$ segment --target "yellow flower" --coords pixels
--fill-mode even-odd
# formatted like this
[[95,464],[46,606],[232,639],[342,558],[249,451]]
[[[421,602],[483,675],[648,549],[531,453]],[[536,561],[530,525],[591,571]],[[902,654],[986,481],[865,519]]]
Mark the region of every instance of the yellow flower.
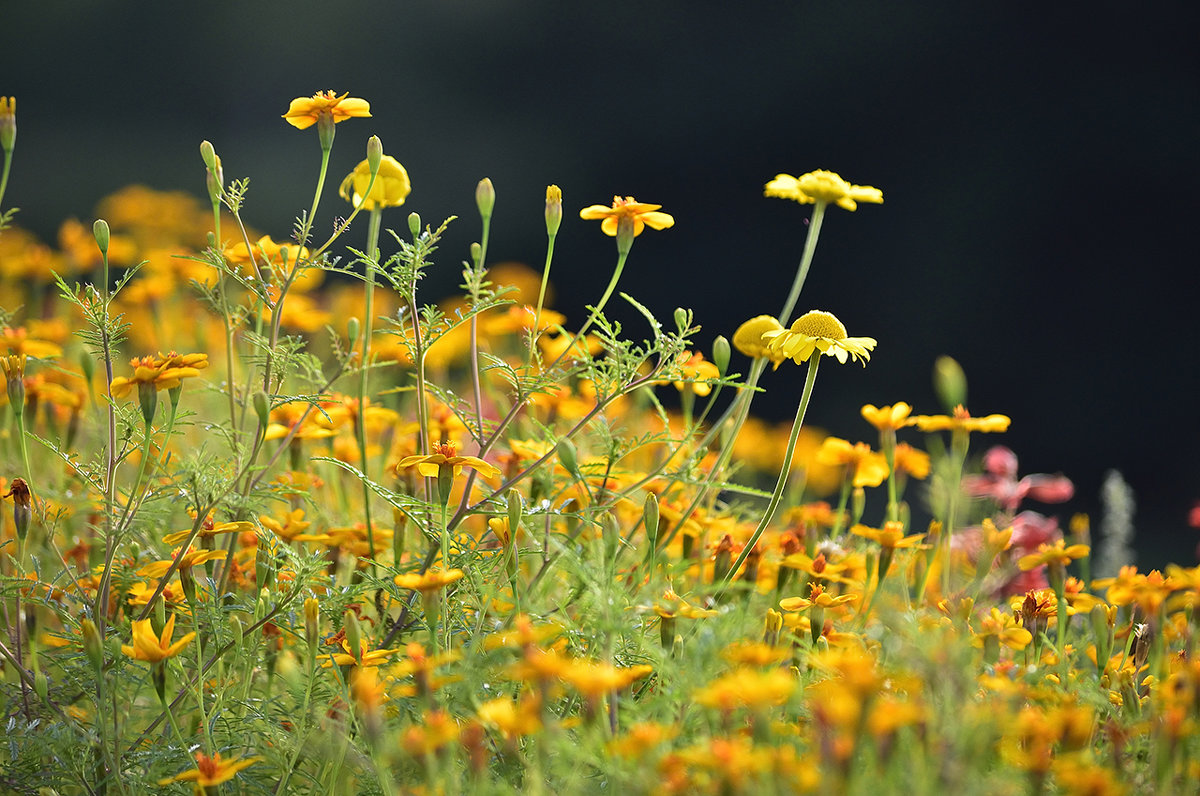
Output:
[[160,636],[155,636],[150,619],[136,620],[132,623],[131,645],[122,645],[122,653],[134,659],[157,663],[174,656],[187,646],[196,636],[195,632],[188,633],[177,642],[171,643],[176,617],[173,612],[166,623]]
[[759,710],[783,704],[797,689],[798,681],[792,674],[782,668],[774,668],[764,672],[749,668],[739,668],[713,681],[693,694],[693,701],[706,706],[726,711],[742,707]]
[[1009,417],[998,414],[994,414],[983,417],[971,417],[968,412],[963,406],[959,404],[953,411],[952,415],[917,416],[911,417],[909,423],[916,426],[922,431],[928,432],[946,430],[953,430],[976,431],[988,433],[1006,431],[1011,422]]
[[500,473],[500,469],[475,456],[456,456],[456,447],[452,442],[438,443],[433,446],[434,452],[428,455],[418,455],[408,456],[400,460],[395,466],[396,473],[415,466],[421,475],[427,477],[438,477],[441,466],[453,467],[453,476],[458,477],[464,467],[470,467],[480,473],[485,478],[496,478]]
[[625,216],[633,221],[634,236],[640,235],[646,226],[659,230],[673,226],[674,220],[670,214],[658,212],[662,205],[637,202],[633,197],[614,196],[611,208],[600,205],[593,205],[580,210],[580,217],[585,220],[602,220],[602,231],[611,238],[616,236],[620,219]]
[[887,477],[889,472],[886,460],[883,454],[872,451],[867,444],[862,442],[851,444],[848,440],[828,436],[823,442],[816,456],[818,463],[832,466],[843,465],[853,467],[853,487],[879,486]]
[[819,170],[801,175],[799,178],[786,174],[779,174],[765,186],[764,196],[791,199],[802,204],[810,204],[818,202],[835,204],[849,211],[857,210],[857,202],[883,203],[882,193],[878,188],[850,184],[833,171]]
[[749,357],[754,358],[769,356],[776,370],[786,357],[777,352],[770,352],[767,344],[763,337],[765,332],[778,332],[783,331],[783,327],[775,316],[761,315],[742,323],[735,332],[733,338],[733,344],[741,353]]
[[1090,548],[1086,545],[1078,544],[1067,547],[1062,539],[1058,539],[1053,545],[1042,543],[1038,548],[1037,552],[1021,557],[1018,562],[1019,568],[1024,571],[1032,570],[1042,565],[1056,564],[1062,566],[1068,565],[1072,560],[1082,558],[1088,555]]
[[677,380],[672,382],[674,387],[681,392],[689,389],[697,395],[703,398],[711,393],[711,387],[707,380],[720,378],[720,374],[715,364],[705,360],[703,354],[698,352],[694,353],[686,351],[680,354],[677,363],[681,371],[683,378],[689,381]]
[[810,598],[797,597],[785,598],[779,602],[779,606],[782,611],[789,612],[803,611],[813,607],[822,609],[840,606],[857,601],[860,595],[851,593],[838,595],[834,595],[828,592],[819,583],[813,582],[810,585]]
[[364,196],[371,181],[371,173],[369,161],[363,159],[343,181],[339,189],[340,196],[348,201],[356,208],[365,201],[365,209],[372,210],[378,207],[397,207],[403,205],[411,190],[411,186],[408,174],[403,165],[390,156],[384,155],[381,160],[378,172],[369,193]]
[[230,780],[240,771],[261,760],[261,757],[241,758],[222,760],[219,753],[210,757],[198,751],[195,756],[197,767],[172,777],[160,780],[158,785],[166,785],[178,781],[193,781],[198,792],[207,793],[207,788],[214,787]]
[[208,367],[207,354],[197,354],[180,355],[173,352],[166,355],[161,354],[131,359],[130,364],[134,369],[133,378],[119,377],[114,378],[111,384],[111,390],[114,398],[123,398],[130,394],[136,386],[143,384],[153,384],[156,390],[173,389],[181,384],[182,379],[199,376],[201,369]]
[[894,431],[909,425],[907,419],[912,409],[910,405],[902,401],[894,405],[878,408],[870,404],[864,405],[861,409],[862,416],[877,429],[881,431],[890,430]]
[[988,614],[980,619],[980,629],[976,631],[972,630],[972,645],[978,647],[982,647],[988,637],[994,637],[1001,644],[1015,650],[1022,650],[1031,642],[1033,637],[1031,631],[1017,625],[1015,616],[1011,613],[1003,612],[993,606]]
[[332,90],[315,93],[311,98],[303,97],[292,100],[288,110],[282,117],[290,124],[299,129],[305,129],[313,125],[324,115],[331,116],[335,124],[352,117],[371,117],[368,101],[357,98],[348,98],[348,92],[338,96]]
[[48,341],[31,338],[24,326],[15,329],[6,326],[0,333],[0,350],[10,355],[22,355],[42,359],[54,358],[62,355],[62,348],[58,344]]
[[905,443],[898,443],[893,452],[895,472],[903,472],[919,480],[926,478],[929,474],[931,465],[929,454],[916,449]]
[[876,339],[865,337],[848,337],[845,326],[832,314],[824,311],[812,310],[794,321],[790,328],[763,332],[762,337],[766,345],[766,355],[770,357],[779,356],[791,359],[799,364],[807,360],[816,352],[829,356],[835,356],[840,363],[845,363],[848,357],[866,362],[877,343]]
[[423,574],[411,573],[402,574],[395,576],[394,581],[401,588],[423,592],[435,591],[445,587],[463,578],[465,574],[463,570],[459,569],[442,570],[430,569]]
[[850,530],[851,533],[875,541],[884,548],[892,550],[902,548],[918,547],[925,534],[919,534],[904,536],[904,524],[896,521],[887,521],[882,529],[876,529],[861,524],[853,526]]

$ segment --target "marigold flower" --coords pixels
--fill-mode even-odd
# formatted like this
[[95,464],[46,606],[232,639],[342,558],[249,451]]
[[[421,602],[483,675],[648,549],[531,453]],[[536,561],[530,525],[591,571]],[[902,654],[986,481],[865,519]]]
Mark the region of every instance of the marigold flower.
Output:
[[840,606],[857,601],[861,595],[851,593],[849,594],[834,595],[826,591],[819,583],[810,583],[810,598],[795,597],[785,598],[779,602],[779,606],[782,611],[789,612],[802,611],[814,607],[822,609]]
[[857,210],[857,202],[883,203],[882,191],[871,186],[852,185],[832,171],[818,170],[797,177],[781,173],[765,185],[764,196],[791,199],[802,204],[811,204],[819,202],[836,204],[849,211]]
[[282,117],[290,124],[299,129],[305,129],[317,123],[323,115],[331,116],[335,124],[352,117],[371,117],[368,101],[357,98],[348,98],[348,92],[338,95],[331,91],[318,92],[311,97],[303,97],[292,100],[288,110]]
[[816,459],[819,463],[832,466],[843,465],[853,468],[852,485],[856,487],[879,486],[887,477],[889,472],[886,459],[882,453],[872,451],[869,445],[861,442],[852,444],[847,440],[834,437],[826,437],[817,453]]
[[881,529],[872,528],[861,524],[853,526],[850,530],[852,534],[873,540],[886,549],[898,549],[918,547],[925,534],[916,534],[904,537],[904,523],[893,521],[887,521]]
[[864,405],[861,409],[862,416],[877,429],[881,431],[894,431],[909,425],[907,420],[912,410],[911,406],[904,402],[899,402],[894,405],[885,406],[878,408],[871,404]]
[[198,792],[208,793],[205,789],[217,786],[232,779],[238,772],[263,759],[261,757],[222,759],[219,753],[210,757],[198,751],[195,755],[198,767],[172,777],[160,780],[158,785],[166,785],[178,781],[193,781]]
[[1089,546],[1080,544],[1064,546],[1064,541],[1060,538],[1053,545],[1047,544],[1039,545],[1037,552],[1021,557],[1018,562],[1020,569],[1024,571],[1034,569],[1040,566],[1054,564],[1066,567],[1073,560],[1085,557],[1089,552]]
[[674,218],[666,213],[659,212],[661,205],[637,202],[632,196],[614,196],[612,206],[593,205],[580,210],[580,217],[585,220],[602,220],[601,230],[608,236],[616,237],[620,219],[624,217],[632,220],[633,224],[634,236],[640,235],[646,226],[659,230],[673,226]]
[[399,461],[394,468],[396,472],[415,467],[423,477],[437,477],[442,466],[453,467],[453,474],[456,478],[466,466],[478,471],[484,478],[496,478],[500,473],[499,468],[475,456],[460,456],[456,454],[456,446],[451,441],[433,445],[434,452],[428,455],[407,456]]
[[963,406],[959,405],[953,411],[952,415],[915,416],[910,419],[910,424],[917,426],[921,431],[929,432],[945,430],[962,430],[970,432],[977,431],[986,433],[1006,431],[1012,420],[1004,415],[994,414],[983,417],[972,417]]
[[[369,161],[365,159],[344,179],[339,188],[339,195],[357,208],[362,204],[367,211],[377,208],[402,206],[411,191],[411,185],[407,171],[394,157],[383,155],[373,186],[371,183],[371,171]],[[370,193],[366,193],[368,185],[371,185]]]
[[806,362],[815,352],[829,356],[835,356],[840,363],[845,363],[848,356],[857,361],[862,360],[864,365],[877,343],[875,339],[867,337],[848,337],[845,326],[832,314],[824,311],[812,310],[799,318],[786,330],[764,331],[762,337],[765,343],[767,356],[781,355],[798,363]]
[[115,377],[111,383],[111,390],[114,398],[123,398],[129,395],[135,387],[144,384],[153,385],[156,390],[171,389],[180,386],[183,379],[199,376],[201,369],[208,367],[207,354],[198,353],[183,355],[172,352],[166,355],[160,354],[131,359],[130,364],[134,369],[133,377]]
[[136,620],[132,623],[131,645],[122,645],[122,653],[134,659],[157,663],[174,656],[184,649],[196,636],[196,632],[191,632],[182,637],[179,641],[172,643],[176,616],[173,612],[166,622],[160,636],[155,635],[152,626],[152,619]]
[[673,380],[672,385],[681,392],[689,389],[698,396],[703,397],[710,394],[712,388],[707,380],[720,378],[720,374],[715,364],[705,360],[703,354],[698,352],[694,353],[684,351],[679,357],[678,365],[686,382],[682,380]]
[[783,669],[777,668],[762,672],[749,668],[740,668],[721,677],[694,693],[693,700],[703,705],[727,711],[740,707],[758,710],[783,704],[797,690],[798,682],[792,674]]
[[402,574],[395,576],[394,581],[401,588],[423,592],[435,591],[443,588],[463,578],[465,574],[463,570],[459,569],[442,570],[430,569],[423,574],[413,573]]

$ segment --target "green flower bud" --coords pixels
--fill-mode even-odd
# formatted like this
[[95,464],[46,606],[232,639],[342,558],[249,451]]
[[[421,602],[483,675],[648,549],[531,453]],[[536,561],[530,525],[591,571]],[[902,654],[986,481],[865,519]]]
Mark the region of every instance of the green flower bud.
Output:
[[673,313],[673,318],[677,329],[681,332],[687,331],[691,320],[690,313],[685,309],[681,307],[677,307]]
[[485,177],[478,183],[475,196],[477,205],[482,219],[486,220],[491,217],[495,201],[495,189],[490,179]]
[[0,97],[0,146],[6,152],[11,152],[15,145],[16,130],[15,113],[16,102],[14,97]]
[[367,150],[367,159],[371,174],[377,174],[383,157],[383,147],[380,137],[373,135],[368,139]]
[[99,248],[103,255],[107,255],[110,241],[110,231],[108,223],[103,219],[98,219],[94,222],[93,229],[94,237]]
[[521,494],[516,488],[510,488],[506,494],[507,512],[507,516],[511,536],[514,540],[522,520],[524,506]]
[[413,212],[408,215],[408,224],[411,234],[415,237],[420,234],[421,226],[421,219],[418,213]]
[[351,316],[347,322],[347,332],[350,346],[353,348],[358,340],[361,329],[361,323],[358,318]]
[[660,517],[659,506],[657,496],[652,492],[647,494],[643,506],[643,517],[645,529],[648,541],[652,548],[656,545],[659,527]]
[[566,470],[573,476],[578,479],[582,477],[578,468],[577,452],[573,443],[568,439],[564,439],[559,441],[556,447],[556,453],[560,461]]
[[936,394],[947,412],[953,411],[956,406],[966,406],[967,396],[967,383],[964,371],[956,360],[948,356],[940,356],[935,362],[933,374],[933,382]]
[[269,415],[270,411],[269,398],[265,392],[260,390],[254,394],[252,400],[254,409],[260,425],[264,430],[269,424]]
[[546,190],[545,213],[545,219],[548,236],[552,238],[556,236],[562,221],[562,192],[558,185],[549,185]]
[[200,145],[200,154],[205,165],[208,170],[213,171],[217,170],[217,157],[213,145],[208,140],[203,140]]
[[478,268],[481,264],[482,253],[482,248],[479,242],[472,242],[469,249],[471,262]]
[[718,372],[722,377],[726,374],[731,355],[731,347],[728,339],[720,335],[714,339],[712,349],[712,361],[716,365]]

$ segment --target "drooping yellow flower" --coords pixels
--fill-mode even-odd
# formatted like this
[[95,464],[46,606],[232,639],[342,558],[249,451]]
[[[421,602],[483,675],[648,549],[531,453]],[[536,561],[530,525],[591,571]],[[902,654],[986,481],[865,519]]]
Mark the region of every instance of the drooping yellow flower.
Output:
[[766,355],[772,358],[777,355],[791,359],[799,364],[806,361],[816,352],[837,358],[840,363],[845,363],[849,356],[855,361],[862,360],[863,364],[870,359],[870,352],[878,344],[875,339],[867,337],[848,337],[846,328],[833,314],[813,309],[793,322],[790,328],[763,332],[762,338],[766,345]]
[[674,218],[667,213],[659,212],[661,205],[637,202],[632,196],[614,196],[612,206],[593,205],[580,210],[580,217],[585,220],[602,220],[601,230],[608,236],[615,238],[621,217],[629,218],[633,221],[634,236],[640,235],[646,226],[659,230],[673,226]]
[[735,332],[733,338],[733,344],[739,352],[749,357],[754,358],[769,356],[776,370],[786,357],[779,353],[770,351],[767,342],[763,339],[764,333],[783,331],[783,327],[775,316],[761,315],[742,323]]
[[167,785],[174,782],[193,781],[198,792],[208,793],[207,788],[212,788],[230,780],[240,771],[264,759],[260,757],[242,758],[235,758],[223,761],[219,753],[210,757],[202,752],[197,752],[195,756],[197,763],[196,768],[159,781],[159,785]]
[[464,467],[469,467],[477,471],[485,478],[496,478],[500,473],[500,469],[476,456],[459,456],[456,452],[456,446],[450,442],[434,444],[432,454],[408,456],[400,460],[395,466],[396,473],[414,466],[423,477],[438,477],[440,468],[444,466],[452,468],[455,478],[459,475]]
[[371,117],[368,101],[357,98],[348,98],[348,92],[338,95],[331,91],[318,92],[311,97],[303,97],[292,100],[288,110],[282,117],[290,124],[299,129],[305,129],[317,123],[321,116],[326,115],[331,116],[335,124],[352,117]]
[[[367,211],[380,207],[397,207],[403,205],[411,190],[411,185],[407,171],[394,157],[383,155],[373,186],[371,183],[371,173],[369,161],[365,159],[344,179],[339,188],[339,195],[357,208],[361,203]],[[368,185],[371,185],[370,192],[366,194]]]
[[909,419],[909,423],[916,426],[922,431],[929,432],[945,430],[955,431],[960,430],[971,432],[975,431],[988,433],[1006,431],[1012,420],[1004,415],[994,414],[983,417],[972,417],[963,405],[958,405],[953,411],[952,415],[915,416]]
[[921,481],[929,475],[931,463],[929,454],[923,451],[914,448],[906,443],[897,443],[893,453],[894,468],[897,473],[905,473]]
[[853,211],[857,209],[857,202],[883,203],[882,193],[879,189],[869,186],[852,185],[834,172],[823,170],[817,170],[797,177],[781,173],[765,185],[764,196],[790,199],[806,205],[819,202],[836,204],[846,210]]
[[174,656],[186,647],[196,636],[196,632],[191,632],[182,637],[179,641],[172,643],[176,615],[172,613],[166,623],[160,636],[155,635],[152,626],[152,619],[136,620],[132,623],[131,645],[122,645],[122,653],[134,659],[157,663]]

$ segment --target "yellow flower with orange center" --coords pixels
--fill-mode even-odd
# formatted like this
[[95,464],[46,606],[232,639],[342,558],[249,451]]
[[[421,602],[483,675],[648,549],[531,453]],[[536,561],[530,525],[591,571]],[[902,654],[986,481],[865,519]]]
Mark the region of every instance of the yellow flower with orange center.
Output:
[[131,359],[130,364],[134,371],[133,377],[115,377],[110,384],[113,398],[123,398],[129,395],[135,387],[145,384],[154,386],[155,390],[172,389],[181,385],[183,379],[200,376],[200,370],[208,367],[208,355],[200,353],[182,355],[172,352],[166,355],[160,354]]
[[601,230],[608,236],[616,237],[620,219],[629,219],[632,223],[634,236],[640,235],[646,226],[659,230],[673,226],[674,218],[669,214],[660,212],[661,205],[637,202],[632,196],[614,196],[612,206],[593,205],[580,210],[580,217],[585,220],[602,220]]
[[1074,560],[1087,556],[1090,550],[1088,546],[1080,544],[1065,546],[1063,539],[1057,539],[1054,544],[1041,544],[1035,553],[1025,555],[1018,560],[1018,565],[1021,570],[1026,571],[1031,570],[1043,565],[1053,565],[1064,566],[1068,565]]
[[475,456],[458,456],[454,442],[440,442],[432,445],[433,453],[426,455],[416,455],[404,457],[394,466],[397,475],[403,470],[415,467],[423,477],[437,477],[442,467],[452,468],[453,477],[460,475],[464,467],[469,467],[477,471],[485,478],[496,478],[500,473],[499,468]]
[[908,424],[917,426],[921,431],[931,432],[945,430],[989,433],[1006,431],[1012,420],[1004,415],[994,414],[983,417],[972,417],[963,406],[959,405],[953,411],[952,415],[938,415],[928,416],[922,415],[911,417]]
[[859,599],[859,594],[847,594],[835,595],[827,592],[821,584],[815,582],[810,584],[810,598],[799,597],[785,598],[778,603],[782,611],[789,612],[803,611],[812,608],[819,608],[824,609],[842,606],[855,602]]
[[332,90],[315,93],[312,97],[303,97],[292,100],[287,111],[282,117],[290,124],[299,129],[306,129],[319,121],[321,117],[331,118],[335,124],[353,117],[370,117],[370,105],[366,100],[348,97],[348,92],[337,96]]
[[159,781],[159,785],[167,785],[174,782],[192,781],[199,793],[209,793],[208,788],[213,788],[232,779],[238,772],[263,759],[261,757],[222,759],[220,754],[214,754],[211,758],[202,752],[198,752],[194,755],[197,762],[196,768]]

